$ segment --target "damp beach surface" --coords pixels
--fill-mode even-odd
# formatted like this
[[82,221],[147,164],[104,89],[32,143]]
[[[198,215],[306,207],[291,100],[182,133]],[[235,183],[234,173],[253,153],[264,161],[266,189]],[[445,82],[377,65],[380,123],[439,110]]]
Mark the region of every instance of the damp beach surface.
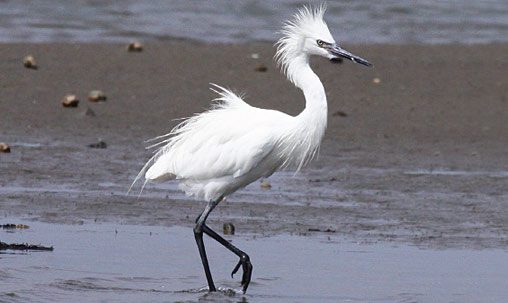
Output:
[[[256,182],[226,199],[210,216],[208,224],[220,232],[224,223],[233,223],[236,234],[227,238],[250,254],[254,266],[253,281],[246,296],[232,292],[209,294],[198,289],[206,284],[192,233],[193,221],[205,205],[183,195],[175,183],[148,184],[141,194],[138,186],[127,196],[128,188],[151,152],[144,150],[144,140],[166,133],[178,122],[174,118],[189,116],[206,108],[215,95],[207,89],[210,81],[245,93],[247,101],[255,106],[273,108],[295,115],[304,108],[301,93],[282,77],[272,61],[274,50],[271,43],[205,44],[188,41],[174,41],[144,45],[143,52],[131,53],[119,44],[4,44],[0,53],[2,96],[0,100],[0,141],[9,144],[11,153],[0,153],[0,223],[29,224],[29,230],[0,231],[0,241],[54,246],[54,252],[7,252],[0,255],[0,300],[8,302],[130,302],[149,301],[276,302],[499,302],[506,298],[506,253],[508,246],[508,185],[507,62],[508,44],[464,45],[347,45],[349,49],[374,63],[375,69],[363,69],[347,62],[333,65],[323,59],[311,62],[327,91],[329,112],[327,132],[318,159],[296,175],[292,171],[279,172],[262,183]],[[212,270],[218,285],[226,289],[238,289],[240,277],[229,277],[237,258],[225,250],[206,238]],[[103,90],[108,101],[91,103],[86,98],[91,90]],[[77,107],[62,107],[61,98],[72,93],[81,99]],[[31,53],[37,61],[38,70],[24,68],[22,58]]]

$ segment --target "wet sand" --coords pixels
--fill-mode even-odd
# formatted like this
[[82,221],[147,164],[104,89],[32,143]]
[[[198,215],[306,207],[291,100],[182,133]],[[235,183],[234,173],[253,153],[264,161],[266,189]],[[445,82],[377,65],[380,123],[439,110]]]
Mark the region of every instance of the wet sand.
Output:
[[[474,247],[506,247],[508,243],[508,212],[504,206],[508,198],[508,126],[506,122],[508,115],[508,44],[467,46],[355,45],[348,48],[374,63],[374,69],[347,62],[336,65],[320,59],[313,60],[313,66],[324,83],[329,99],[329,125],[319,159],[295,177],[290,171],[270,177],[272,189],[264,191],[256,183],[229,198],[211,217],[211,224],[220,229],[222,222],[234,222],[239,233],[308,233],[309,229],[330,230],[362,239],[412,242],[424,245]],[[142,53],[128,53],[124,45],[90,44],[4,44],[0,55],[2,92],[0,100],[0,139],[11,146],[11,154],[0,154],[1,216],[20,216],[49,222],[72,223],[84,221],[109,221],[142,224],[190,226],[204,204],[190,201],[175,189],[175,184],[149,185],[141,196],[124,194],[150,152],[144,150],[144,140],[166,132],[177,123],[171,119],[192,115],[207,108],[214,94],[207,89],[210,81],[245,93],[247,101],[257,106],[275,108],[295,115],[304,108],[303,97],[277,70],[272,60],[274,50],[271,44],[213,45],[176,41],[169,43],[147,45]],[[63,108],[60,103],[62,96],[73,93],[81,99],[78,108]],[[93,103],[86,100],[89,90],[102,89],[109,99],[105,102]],[[22,57],[32,53],[40,67],[37,71],[22,67]],[[107,149],[92,149],[87,146],[102,139],[107,143]],[[255,72],[259,65],[267,66],[267,72]],[[86,114],[87,109],[93,110],[94,116]],[[255,52],[260,59],[250,58]]]

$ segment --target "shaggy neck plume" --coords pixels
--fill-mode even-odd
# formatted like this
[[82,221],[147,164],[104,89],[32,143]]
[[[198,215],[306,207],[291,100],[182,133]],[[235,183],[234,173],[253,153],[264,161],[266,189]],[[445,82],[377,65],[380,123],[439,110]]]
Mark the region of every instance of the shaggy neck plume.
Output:
[[319,78],[312,70],[309,64],[309,50],[305,49],[307,41],[316,41],[315,32],[317,31],[324,35],[326,40],[333,41],[326,25],[323,20],[323,15],[327,7],[324,4],[315,8],[304,7],[295,15],[293,19],[286,22],[281,32],[282,36],[277,45],[276,59],[283,72],[291,82],[303,91],[306,102],[305,108],[295,119],[294,127],[283,141],[284,147],[283,156],[287,159],[285,164],[296,164],[298,170],[314,157],[317,153],[326,128],[327,120],[327,103],[324,88]]
[[324,88],[318,76],[314,73],[309,64],[309,55],[301,51],[300,54],[282,54],[286,59],[282,64],[282,68],[289,80],[302,90],[304,94],[306,102],[305,108],[295,119],[295,128],[288,135],[288,139],[284,142],[292,142],[286,149],[287,163],[296,165],[298,170],[312,159],[318,151],[320,144],[325,132],[327,123],[327,102]]

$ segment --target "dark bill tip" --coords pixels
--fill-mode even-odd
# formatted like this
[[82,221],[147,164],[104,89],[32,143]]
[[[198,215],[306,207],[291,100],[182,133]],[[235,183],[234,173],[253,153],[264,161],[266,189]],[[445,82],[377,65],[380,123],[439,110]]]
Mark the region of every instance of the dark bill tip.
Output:
[[333,46],[329,51],[335,56],[338,58],[341,58],[348,59],[359,64],[370,67],[373,65],[368,61],[345,50],[337,46]]
[[372,67],[373,65],[368,61],[359,57],[356,57],[349,59],[352,60],[352,61],[357,63],[368,67]]

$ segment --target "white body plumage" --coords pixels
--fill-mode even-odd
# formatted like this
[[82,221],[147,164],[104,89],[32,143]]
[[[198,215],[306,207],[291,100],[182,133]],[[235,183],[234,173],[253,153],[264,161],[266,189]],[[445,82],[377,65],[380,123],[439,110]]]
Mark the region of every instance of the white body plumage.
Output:
[[[331,59],[343,56],[323,20],[324,6],[315,9],[303,8],[292,20],[287,22],[282,31],[283,37],[278,41],[276,59],[289,80],[304,92],[306,103],[305,108],[298,116],[291,116],[278,111],[253,107],[232,92],[217,85],[212,89],[219,94],[212,109],[189,118],[173,129],[169,134],[155,138],[160,141],[152,146],[159,148],[154,155],[145,165],[134,182],[144,176],[145,181],[164,181],[176,179],[180,182],[180,188],[191,196],[208,201],[217,199],[221,196],[226,196],[262,177],[268,177],[277,170],[293,164],[298,170],[310,160],[317,152],[327,126],[327,105],[326,96],[322,83],[309,66],[309,55],[318,55]],[[357,62],[362,59],[344,51],[347,58]]]
[[278,169],[289,165],[303,166],[316,152],[326,127],[326,100],[323,100],[319,117],[314,113],[303,112],[299,115],[294,117],[278,111],[252,107],[230,91],[216,86],[220,95],[213,109],[189,118],[175,128],[156,145],[163,145],[148,162],[142,171],[146,180],[159,182],[175,179],[180,180],[180,188],[192,197],[209,201],[216,199],[221,195],[225,196],[241,188],[262,177],[268,177]]

